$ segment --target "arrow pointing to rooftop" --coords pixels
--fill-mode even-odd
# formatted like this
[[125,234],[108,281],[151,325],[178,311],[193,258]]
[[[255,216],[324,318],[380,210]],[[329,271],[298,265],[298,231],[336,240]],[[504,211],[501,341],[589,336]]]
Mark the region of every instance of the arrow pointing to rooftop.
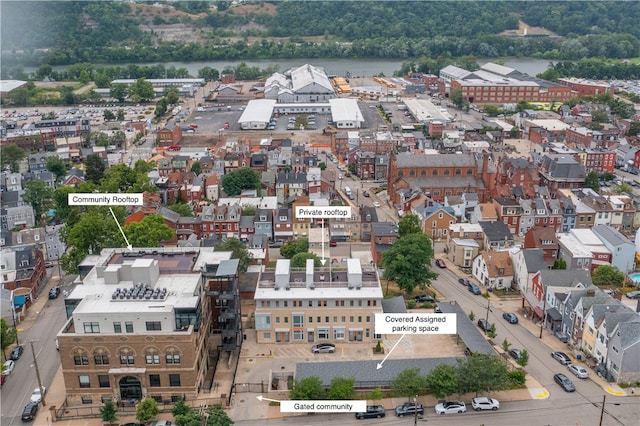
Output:
[[263,400],[275,402],[282,402],[279,400],[271,399],[264,397],[261,395],[260,395],[256,397],[258,400],[263,401]]
[[324,230],[324,223],[325,219],[323,218],[322,217],[321,228],[322,234],[321,239],[322,253],[321,264],[324,266],[326,262],[325,253],[325,245],[324,247],[325,242],[324,235],[325,237]]
[[380,363],[377,364],[377,370],[381,369],[383,366],[383,364],[391,354],[405,336],[407,334],[403,334],[400,338],[394,345],[389,352]]
[[132,245],[131,245],[126,237],[126,236],[113,211],[111,207],[109,207],[109,209],[121,233],[124,239],[127,246],[128,250],[132,251]]

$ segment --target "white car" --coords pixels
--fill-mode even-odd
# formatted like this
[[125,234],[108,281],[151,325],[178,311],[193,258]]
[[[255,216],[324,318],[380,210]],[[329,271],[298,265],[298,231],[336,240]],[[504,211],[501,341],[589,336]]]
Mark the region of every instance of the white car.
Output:
[[39,387],[34,389],[33,393],[32,393],[30,401],[34,403],[40,403],[42,400],[42,394],[46,393],[46,389],[43,385],[42,390],[43,391],[41,394],[41,391]]
[[381,206],[380,202],[376,201],[374,203],[373,201],[373,206],[377,208],[379,208]]
[[587,379],[589,375],[588,376],[588,371],[583,367],[578,365],[570,364],[567,365],[567,366],[569,370],[570,371],[579,378],[582,379]]
[[475,411],[486,410],[492,410],[494,411],[500,408],[500,404],[498,400],[486,397],[478,397],[472,399],[472,406]]
[[435,406],[435,412],[440,415],[444,414],[461,413],[466,412],[466,406],[464,402],[458,401],[445,401],[447,402],[440,403]]
[[7,376],[11,374],[14,368],[15,364],[16,363],[12,360],[9,360],[4,363],[4,370],[2,371],[2,375]]

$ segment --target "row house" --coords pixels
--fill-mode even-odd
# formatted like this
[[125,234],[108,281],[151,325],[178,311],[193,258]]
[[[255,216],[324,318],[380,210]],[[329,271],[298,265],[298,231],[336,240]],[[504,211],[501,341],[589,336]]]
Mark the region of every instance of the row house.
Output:
[[593,258],[593,255],[589,249],[584,245],[571,233],[567,233],[563,234],[558,234],[557,236],[559,247],[559,258],[562,258],[566,263],[566,269],[570,271],[583,270],[590,271]]
[[514,238],[506,225],[502,222],[497,221],[489,222],[482,221],[478,223],[482,228],[484,235],[483,247],[485,251],[491,249],[498,250],[503,250],[514,246]]
[[617,383],[637,383],[640,379],[640,374],[637,361],[640,357],[640,333],[638,333],[639,322],[635,317],[632,321],[619,322],[612,330],[607,353],[606,367],[612,379]]
[[493,203],[498,216],[498,220],[504,223],[509,229],[512,234],[517,234],[520,230],[519,222],[522,212],[519,202],[514,199],[502,197],[493,198]]
[[575,289],[581,289],[593,285],[589,271],[582,270],[578,271],[560,270],[552,270],[545,268],[535,273],[531,281],[530,291],[525,294],[525,309],[533,316],[545,321],[544,326],[550,326],[554,331],[560,328],[562,317],[559,313],[559,302],[564,297],[556,298],[556,294],[563,292],[569,292]]
[[495,186],[495,178],[496,168],[493,160],[487,153],[441,154],[432,154],[409,152],[403,152],[391,156],[389,167],[388,192],[391,201],[397,205],[402,203],[400,191],[409,188],[418,188],[437,202],[443,202],[445,197],[451,195],[462,195],[463,193],[476,192],[481,202],[486,202],[490,197]]
[[199,240],[202,235],[202,223],[200,217],[184,217],[177,213],[165,207],[161,207],[158,213],[164,218],[164,223],[174,231],[175,235],[172,242],[187,240],[191,235],[195,235]]
[[360,233],[357,239],[363,242],[370,242],[372,233],[372,224],[378,222],[377,209],[374,207],[363,206],[360,210]]
[[524,243],[524,248],[529,249],[538,249],[542,250],[545,263],[552,266],[558,257],[559,251],[559,245],[556,236],[556,232],[553,228],[547,227],[533,227],[525,234]]
[[560,189],[578,189],[582,188],[586,177],[585,167],[575,160],[572,156],[560,154],[544,154],[540,160],[538,169],[540,176],[540,185],[548,187],[550,193],[555,193]]
[[587,174],[593,172],[597,173],[599,175],[607,173],[613,174],[615,169],[616,161],[616,155],[615,151],[586,149],[575,154],[576,159],[583,165]]
[[607,352],[608,339],[610,336],[607,332],[607,323],[611,323],[611,330],[620,320],[624,321],[632,318],[637,315],[624,305],[615,300],[611,300],[610,302],[601,304],[593,304],[587,312],[584,319],[585,323],[583,329],[581,350],[586,354],[594,358],[599,364],[604,362]]
[[258,170],[265,173],[268,169],[268,155],[259,151],[258,153],[252,153],[250,159],[250,167],[253,169]]
[[[355,165],[355,172],[357,177],[364,180],[373,178],[375,175],[375,162],[376,156],[374,153],[365,151],[358,151],[353,161]],[[353,163],[352,162],[351,157],[349,160],[349,164]]]
[[183,201],[188,204],[197,205],[204,197],[204,189],[203,180],[201,176],[196,176],[192,183],[187,183],[183,184],[180,188],[180,196]]
[[346,132],[344,133],[335,133],[331,135],[331,150],[339,159],[343,159],[347,158],[349,152],[356,148],[360,146],[358,132]]
[[561,232],[567,232],[572,229],[576,228],[577,220],[577,213],[572,198],[561,198],[560,201],[562,212],[562,217]]
[[488,251],[484,251],[477,256],[473,261],[472,272],[473,276],[483,285],[489,289],[502,289],[511,288],[514,277],[513,265],[508,251],[499,251],[492,250]]
[[0,257],[0,287],[10,290],[23,289],[17,292],[21,294],[28,295],[32,301],[37,297],[40,292],[40,287],[44,284],[44,280],[46,276],[46,270],[43,252],[35,244],[1,248]]
[[292,204],[292,219],[291,217],[293,231],[293,235],[294,239],[301,238],[308,238],[308,233],[312,222],[312,218],[298,218],[296,214],[297,208],[301,206],[304,207],[311,205],[308,195],[299,195],[296,199]]
[[640,149],[636,146],[627,143],[623,144],[621,143],[616,146],[614,152],[616,155],[616,167],[627,167],[631,168],[634,164],[634,162],[636,155]]
[[273,240],[273,210],[267,209],[257,208],[254,217],[254,235],[266,235],[269,241]]
[[516,290],[526,297],[531,294],[531,284],[534,276],[541,270],[549,269],[549,265],[544,260],[543,252],[541,249],[527,248],[513,248],[510,252],[514,273],[514,285]]
[[242,207],[238,204],[229,205],[225,204],[221,205],[215,205],[205,206],[199,216],[202,223],[202,235],[211,238],[225,239],[228,238],[239,238],[240,234],[240,220],[242,212]]
[[534,185],[538,184],[540,179],[537,168],[534,163],[523,158],[510,158],[505,156],[498,159],[496,176],[498,193],[506,196],[510,194],[514,188],[521,188],[526,198],[533,198],[535,195]]
[[591,273],[600,266],[611,264],[612,256],[611,252],[604,244],[598,235],[594,233],[592,229],[573,229],[569,232],[592,253],[593,258],[591,266]]
[[626,274],[634,270],[635,268],[635,256],[636,248],[634,242],[625,237],[621,232],[610,226],[604,225],[597,225],[592,228],[592,231],[600,238],[604,245],[611,253],[611,264],[619,270]]
[[159,147],[167,147],[179,144],[183,136],[181,127],[177,125],[173,124],[162,128],[157,131],[157,135],[156,139]]
[[370,245],[372,257],[375,264],[380,265],[382,260],[382,254],[386,251],[390,249],[393,244],[399,237],[397,224],[390,222],[379,222],[371,224],[371,243]]
[[535,226],[535,204],[533,199],[520,199],[519,203],[521,210],[521,214],[519,222],[519,228],[518,235],[522,236],[527,234],[527,232]]
[[613,213],[612,207],[607,198],[603,196],[593,192],[589,192],[588,195],[581,198],[581,201],[586,205],[594,210],[594,217],[593,226],[598,225],[610,225]]
[[[255,235],[255,231],[254,216],[245,215],[241,215],[239,223],[239,239],[244,242],[249,241]],[[262,237],[267,238],[264,234],[257,237]]]
[[450,226],[454,225],[456,221],[455,211],[450,207],[446,207],[442,205],[435,203],[421,202],[421,203],[412,207],[411,212],[417,216],[421,222],[423,233],[427,235],[434,240],[446,237]]
[[634,220],[636,214],[636,210],[630,197],[625,195],[611,195],[606,197],[612,209],[611,226],[616,229],[621,230],[629,230],[633,228]]
[[277,173],[275,189],[276,189],[276,196],[278,200],[278,203],[283,205],[291,203],[297,196],[305,194],[307,181],[307,174],[304,172],[297,172],[281,171]]
[[360,138],[360,148],[362,151],[369,152],[376,154],[391,154],[398,147],[402,146],[404,139],[401,133],[389,132],[377,132],[373,135],[365,134]]
[[306,178],[306,185],[308,194],[318,194],[322,192],[322,170],[318,167],[309,167],[307,171]]
[[293,219],[292,208],[280,208],[275,211],[273,218],[274,222],[273,226],[274,240],[279,241],[287,241],[293,239],[294,235],[293,227],[292,225]]
[[595,209],[586,204],[581,200],[577,198],[572,198],[571,200],[575,208],[576,217],[575,218],[575,228],[578,229],[590,228],[594,225],[596,213]]
[[479,254],[484,242],[484,233],[480,224],[464,223],[450,224],[445,251],[447,258],[457,266],[466,269],[471,269],[473,260]]

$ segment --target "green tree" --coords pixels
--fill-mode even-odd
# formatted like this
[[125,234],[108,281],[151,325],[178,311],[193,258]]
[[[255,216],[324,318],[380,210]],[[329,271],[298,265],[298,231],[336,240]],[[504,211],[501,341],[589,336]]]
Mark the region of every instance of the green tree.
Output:
[[199,175],[202,173],[201,166],[199,162],[194,162],[191,167],[190,170],[192,172],[197,175]]
[[281,256],[288,259],[292,259],[296,254],[300,253],[304,253],[308,252],[309,246],[308,239],[304,238],[300,238],[297,240],[289,240],[284,243],[280,248],[280,252]]
[[2,352],[5,360],[7,359],[6,353],[6,349],[14,343],[15,343],[17,335],[17,329],[13,328],[8,325],[3,317],[0,321],[0,340]]
[[583,184],[585,188],[590,188],[597,192],[601,191],[600,190],[599,178],[597,173],[592,171],[593,172],[588,173]]
[[496,329],[495,324],[491,324],[491,326],[487,332],[487,335],[492,339],[493,339],[497,336],[497,332]]
[[426,385],[436,398],[441,399],[458,391],[457,374],[455,366],[444,364],[438,364],[426,377]]
[[117,419],[116,412],[117,414],[117,409],[115,405],[112,401],[107,401],[99,410],[103,422],[108,423],[114,423]]
[[141,422],[146,422],[151,420],[157,416],[159,412],[158,405],[156,401],[152,398],[144,398],[138,405],[136,411],[136,419]]
[[470,321],[474,321],[475,317],[475,315],[473,311],[471,311],[468,316],[470,320]]
[[524,348],[521,352],[520,356],[516,361],[517,364],[524,368],[525,367],[527,366],[529,357],[528,351],[525,349]]
[[226,174],[224,176],[222,180],[222,187],[226,194],[231,197],[240,195],[243,190],[248,189],[255,189],[260,191],[261,177],[261,173],[258,171],[247,167],[243,167]]
[[322,385],[322,382],[320,378],[316,376],[312,376],[295,381],[293,390],[290,393],[290,399],[295,400],[314,400],[319,399],[321,400],[325,398],[326,392]]
[[124,121],[125,117],[125,111],[121,108],[119,108],[116,113],[116,117],[117,121],[121,121],[120,122]]
[[355,398],[355,388],[354,390],[355,378],[353,377],[347,378],[339,377],[335,377],[331,380],[331,384],[328,390],[328,399],[337,400],[351,400]]
[[638,122],[633,122],[630,126],[630,127],[627,133],[632,136],[640,136],[640,121],[636,121]]
[[198,411],[188,406],[184,402],[181,398],[172,409],[172,415],[174,416],[175,420],[177,426],[201,426],[201,417]]
[[193,216],[193,212],[190,207],[190,206],[185,203],[181,202],[175,202],[177,203],[169,204],[167,207],[171,210],[179,214],[184,217],[191,217]]
[[15,173],[19,172],[19,163],[26,158],[27,154],[25,150],[18,146],[13,144],[8,144],[10,145],[3,146],[0,152],[0,163],[3,170],[8,166],[11,172]]
[[419,368],[412,368],[404,370],[395,377],[392,382],[392,388],[397,391],[401,395],[407,397],[412,397],[418,394],[424,393],[427,385],[425,376],[421,376]]
[[318,267],[322,266],[321,260],[316,254],[308,252],[300,252],[296,254],[291,258],[291,267],[298,268],[302,268],[306,267],[306,259],[310,259],[314,260],[314,267]]
[[180,398],[173,407],[171,412],[174,417],[185,414],[192,410],[192,408],[185,404],[184,399]]
[[162,116],[167,112],[168,108],[167,102],[165,98],[162,98],[157,101],[155,108],[154,115],[157,118]]
[[375,401],[381,400],[383,397],[384,396],[380,387],[378,387],[374,389],[369,393],[368,399]]
[[256,210],[257,210],[255,206],[251,205],[243,205],[242,208],[242,216],[255,216]]
[[432,240],[424,234],[410,234],[396,240],[393,244],[391,248],[383,253],[382,266],[385,269],[384,274],[385,278],[395,280],[400,288],[408,293],[412,293],[416,286],[422,288],[426,285],[430,285],[432,280],[436,279],[438,275],[431,270],[431,263],[433,256]]
[[322,172],[323,171],[327,168],[327,166],[325,162],[324,162],[320,162],[319,161],[318,166]]
[[161,215],[157,214],[146,215],[140,222],[132,223],[124,229],[125,233],[130,244],[135,247],[159,247],[162,241],[174,239],[175,231],[165,224],[164,219]]
[[56,156],[51,156],[47,158],[46,165],[47,170],[56,175],[56,179],[58,180],[65,176],[67,172],[66,164],[63,160]]
[[123,103],[127,97],[128,89],[127,85],[120,83],[114,83],[110,88],[110,96],[118,100],[118,102]]
[[174,87],[170,87],[166,92],[164,97],[169,105],[173,105],[179,102],[178,90]]
[[518,137],[520,132],[518,128],[519,127],[512,127],[512,129],[510,131],[510,138],[514,139]]
[[138,78],[134,83],[130,85],[129,90],[129,94],[131,98],[136,102],[147,102],[155,98],[155,93],[152,84],[144,78]]
[[24,201],[32,206],[36,220],[40,220],[42,214],[52,206],[53,202],[52,203],[53,189],[47,185],[46,182],[38,180],[30,180],[24,186],[24,191],[22,198]]
[[509,352],[508,351],[512,344],[505,338],[502,343],[502,348],[505,352]]
[[515,370],[508,372],[507,377],[508,382],[511,388],[520,388],[524,386],[526,382],[526,376],[524,372],[519,370]]
[[222,243],[215,245],[215,249],[218,251],[232,251],[232,259],[239,259],[238,272],[241,274],[246,272],[251,262],[252,257],[251,253],[247,250],[246,245],[239,240],[235,238],[230,238]]
[[463,109],[467,108],[469,104],[468,100],[464,97],[461,90],[459,89],[455,89],[450,92],[450,96],[449,97],[452,103],[459,109]]
[[566,261],[562,258],[560,258],[555,260],[553,265],[552,268],[552,269],[557,270],[566,270],[567,266]]
[[85,85],[91,81],[91,78],[87,70],[82,70],[79,77],[79,81],[84,85]]
[[624,194],[632,195],[633,193],[633,188],[630,184],[626,183],[621,183],[623,184],[617,185],[612,189],[612,192],[619,195]]
[[98,185],[104,174],[106,167],[104,162],[101,157],[97,154],[91,154],[86,157],[85,163],[85,177],[87,181],[90,181]]
[[410,234],[423,234],[422,229],[419,217],[413,214],[407,214],[402,217],[398,223],[398,234],[400,238]]
[[207,66],[203,68],[198,70],[198,76],[199,78],[203,78],[207,81],[217,81],[219,78],[219,71],[213,68]]
[[104,121],[112,121],[116,119],[116,115],[109,109],[105,109],[103,112],[103,117]]
[[507,366],[499,357],[491,355],[476,353],[458,360],[458,373],[459,393],[476,392],[487,392],[505,389],[507,385]]
[[602,265],[595,269],[592,274],[592,279],[594,284],[598,286],[622,286],[625,281],[625,274],[612,265]]
[[220,404],[216,404],[211,406],[207,409],[206,426],[230,426],[234,424],[232,420],[224,410]]

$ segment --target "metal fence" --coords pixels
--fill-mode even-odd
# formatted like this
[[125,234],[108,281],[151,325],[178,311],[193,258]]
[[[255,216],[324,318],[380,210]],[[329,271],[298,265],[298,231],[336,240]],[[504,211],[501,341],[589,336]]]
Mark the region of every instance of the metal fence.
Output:
[[263,381],[260,383],[235,383],[233,389],[234,392],[239,393],[265,393],[269,390],[267,389],[268,385]]

